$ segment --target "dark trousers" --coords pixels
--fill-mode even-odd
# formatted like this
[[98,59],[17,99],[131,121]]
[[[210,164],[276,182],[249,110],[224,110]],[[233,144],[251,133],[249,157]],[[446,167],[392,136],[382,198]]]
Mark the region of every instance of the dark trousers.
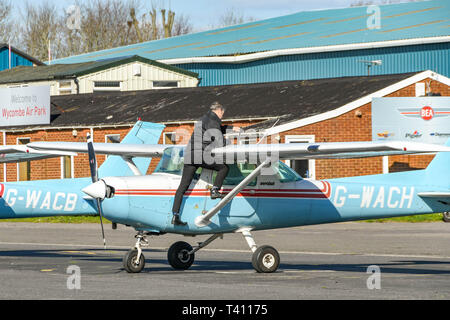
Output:
[[180,208],[184,194],[188,188],[193,179],[194,175],[196,171],[199,167],[213,170],[218,171],[217,175],[214,182],[214,187],[221,188],[230,168],[225,164],[211,164],[213,165],[201,164],[197,165],[185,164],[183,168],[183,172],[180,184],[176,192],[172,212],[175,213],[179,213]]

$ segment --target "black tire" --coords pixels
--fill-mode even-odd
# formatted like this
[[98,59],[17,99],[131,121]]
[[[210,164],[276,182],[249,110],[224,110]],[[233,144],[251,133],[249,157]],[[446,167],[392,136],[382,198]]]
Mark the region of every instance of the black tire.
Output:
[[169,248],[168,253],[168,259],[169,263],[174,269],[181,270],[188,270],[193,263],[195,258],[195,254],[188,254],[193,249],[191,245],[182,241],[180,241],[175,243]]
[[136,260],[138,253],[139,252],[135,249],[131,249],[133,250],[128,251],[126,255],[124,256],[123,263],[125,270],[129,273],[140,273],[143,269],[145,265],[145,258],[142,252],[138,263]]
[[443,221],[446,222],[450,222],[450,212],[443,212]]
[[261,246],[257,248],[257,250],[253,253],[252,260],[252,264],[255,270],[259,273],[270,273],[275,272],[278,268],[280,261],[279,254],[276,249],[270,246],[264,245],[266,246]]

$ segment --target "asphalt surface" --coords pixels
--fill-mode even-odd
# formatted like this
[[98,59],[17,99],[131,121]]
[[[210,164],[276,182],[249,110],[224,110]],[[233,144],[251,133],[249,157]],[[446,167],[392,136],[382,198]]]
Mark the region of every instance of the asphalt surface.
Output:
[[[167,263],[167,249],[172,243],[182,240],[194,245],[198,242],[205,240],[205,236],[195,238],[172,235],[149,237],[150,247],[145,249],[146,266],[140,274],[129,274],[123,269],[122,258],[135,242],[133,229],[119,226],[118,230],[106,229],[108,249],[103,251],[100,227],[94,224],[77,225],[61,224],[0,223],[0,299],[185,299],[194,300],[213,299],[217,300],[316,299],[450,299],[450,223],[345,223],[253,232],[257,245],[267,244],[279,249],[281,260],[279,270],[272,274],[259,274],[254,271],[251,264],[251,252],[241,234],[228,234],[196,253],[196,260],[188,271],[176,271]],[[376,266],[381,270],[379,274],[368,273],[368,266]],[[79,274],[80,278],[74,278],[74,274]]]

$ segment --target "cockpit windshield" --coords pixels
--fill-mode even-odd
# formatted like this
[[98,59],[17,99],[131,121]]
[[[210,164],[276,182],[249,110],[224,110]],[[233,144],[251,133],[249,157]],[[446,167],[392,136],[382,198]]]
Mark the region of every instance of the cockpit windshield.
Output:
[[[182,147],[167,147],[164,152],[161,159],[155,170],[155,173],[168,173],[178,175],[182,175],[182,172],[184,164],[184,159],[183,155],[184,151]],[[224,182],[224,185],[237,185],[256,168],[256,164],[240,163],[229,165],[230,169],[228,174]],[[277,166],[272,166],[274,173],[282,183],[296,181],[303,179],[298,174],[284,163],[279,161]],[[201,172],[201,168],[199,168],[195,178],[198,178]],[[251,185],[256,185],[256,180],[250,184]]]

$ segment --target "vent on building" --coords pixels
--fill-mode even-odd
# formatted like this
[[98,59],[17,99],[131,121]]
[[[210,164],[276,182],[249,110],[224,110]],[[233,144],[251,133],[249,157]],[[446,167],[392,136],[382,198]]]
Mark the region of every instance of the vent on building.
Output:
[[153,88],[156,89],[164,89],[177,88],[178,86],[178,81],[153,81]]
[[94,84],[94,91],[120,91],[121,89],[121,82],[119,81],[95,81]]

